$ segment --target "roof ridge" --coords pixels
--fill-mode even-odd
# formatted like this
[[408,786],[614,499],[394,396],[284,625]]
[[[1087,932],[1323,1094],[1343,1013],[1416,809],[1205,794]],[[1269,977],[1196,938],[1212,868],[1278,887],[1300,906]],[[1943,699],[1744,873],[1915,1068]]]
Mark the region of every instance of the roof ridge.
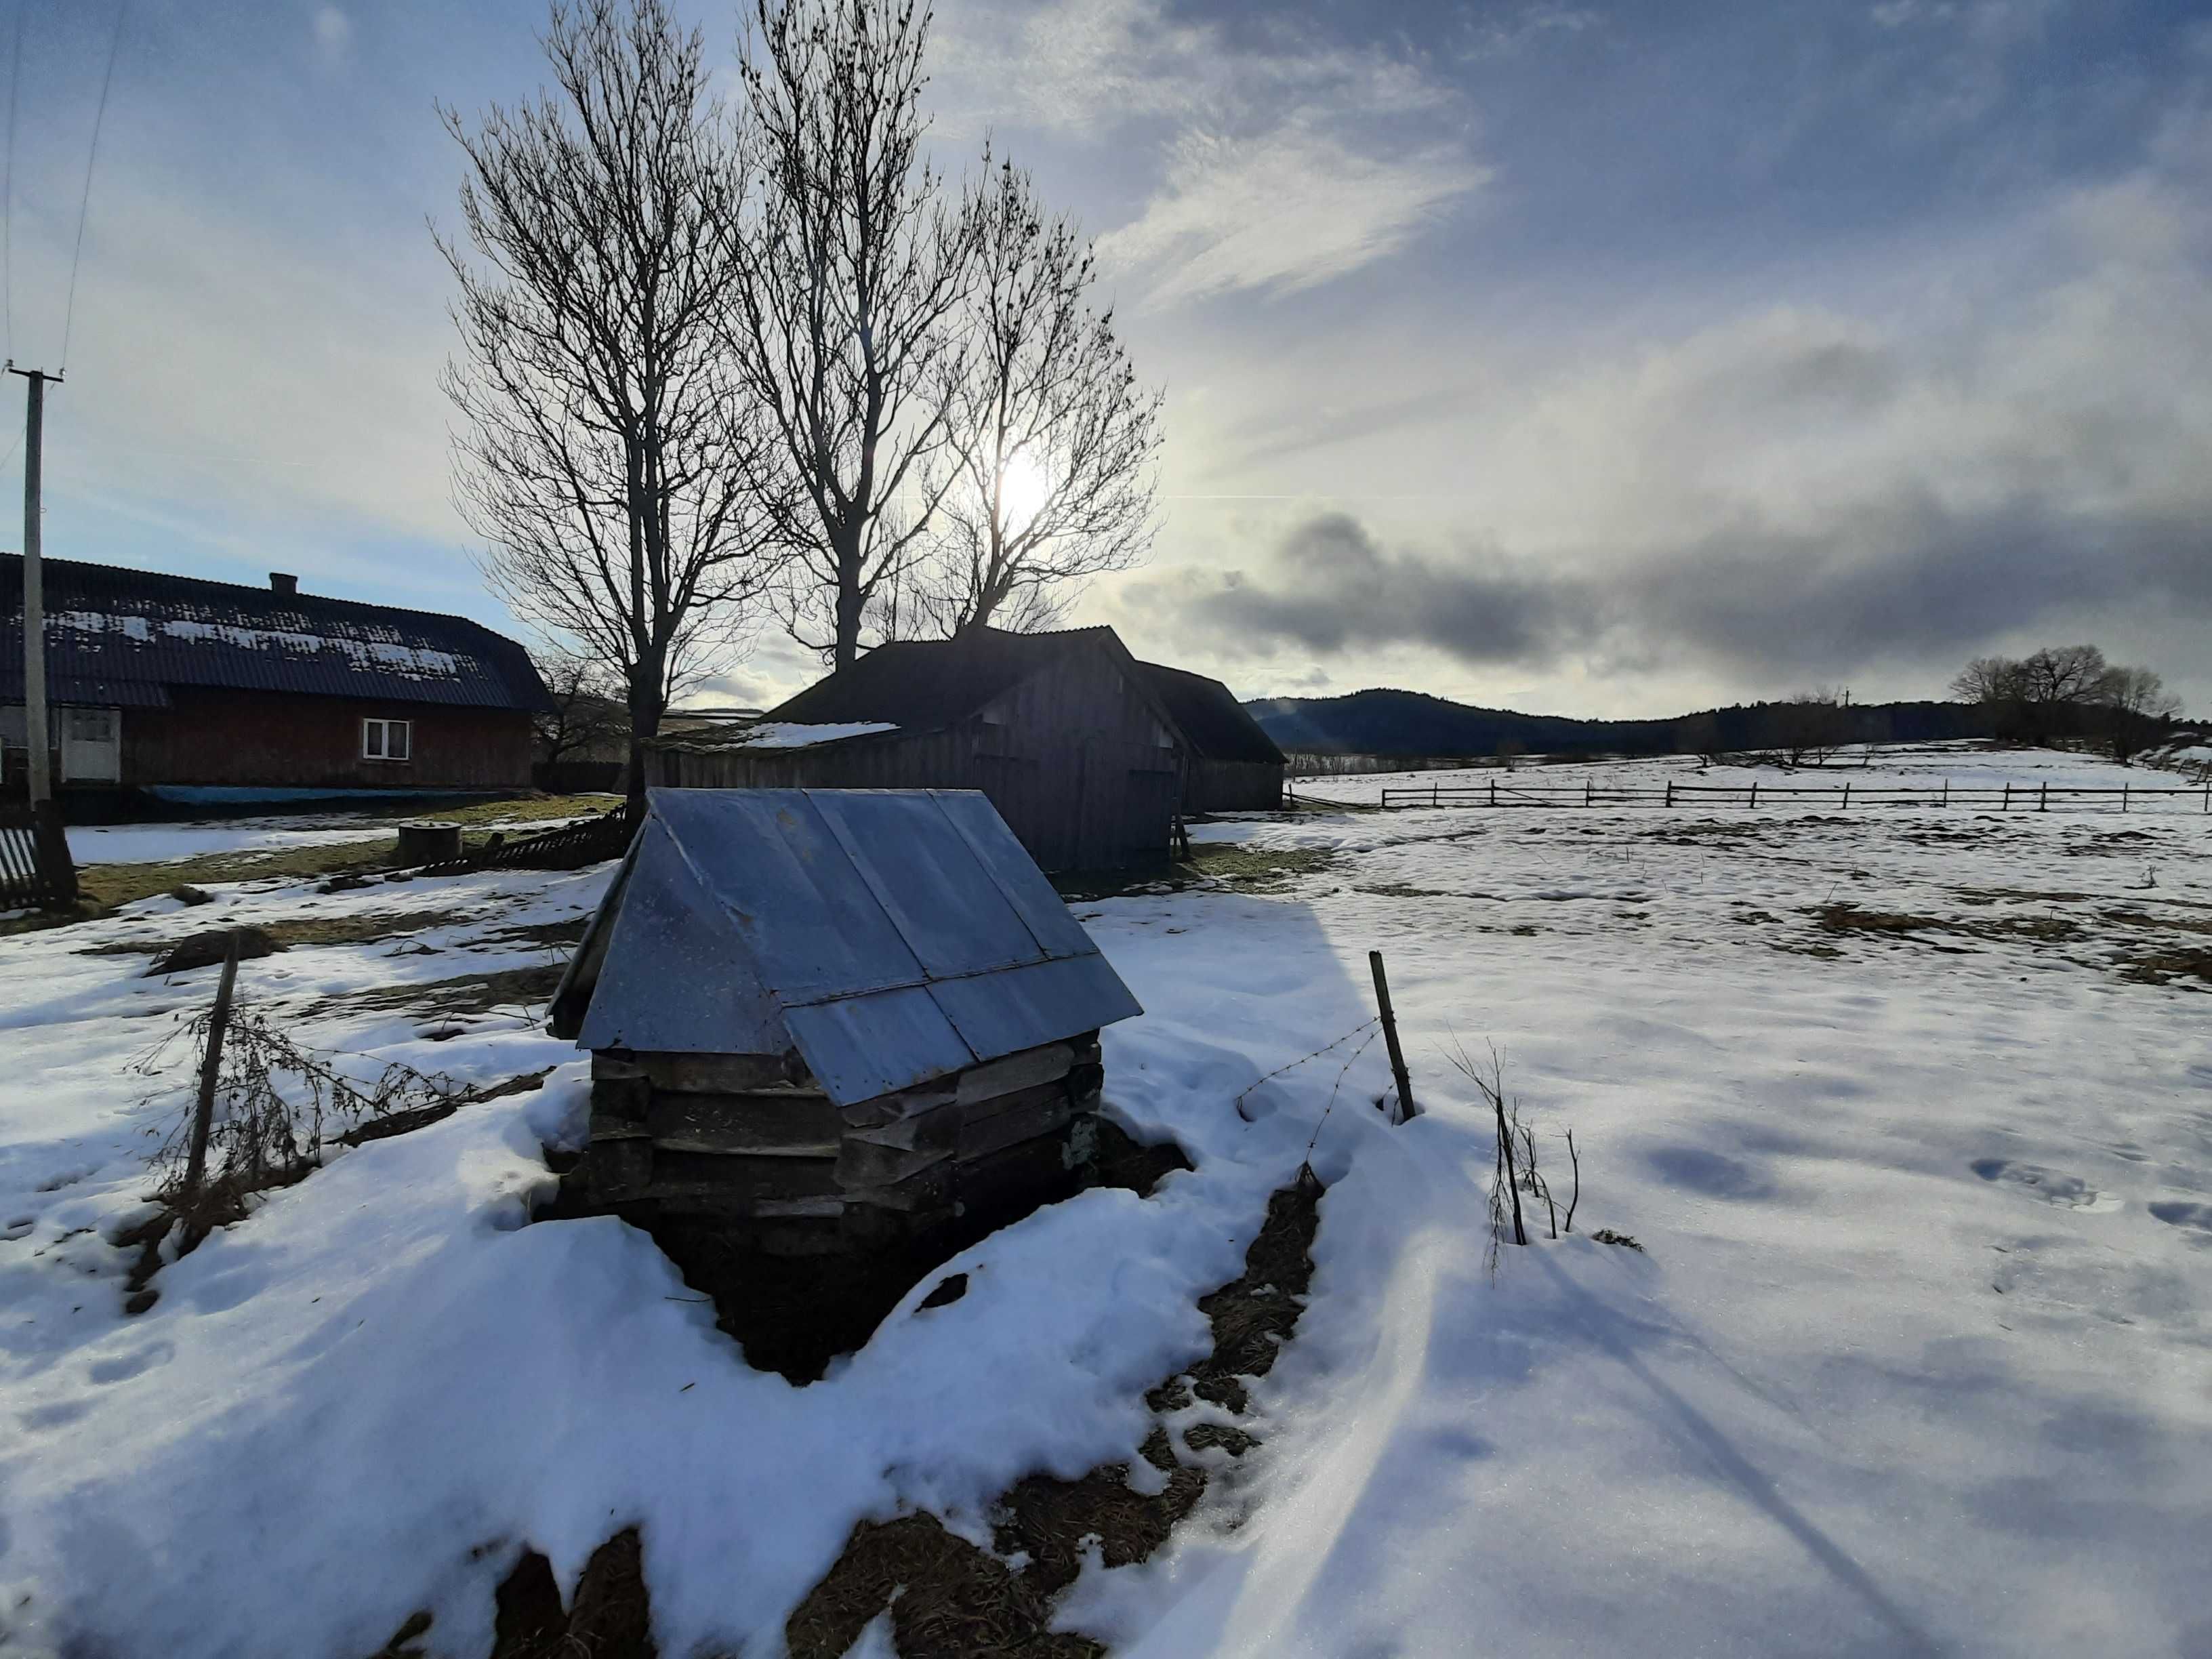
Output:
[[[42,556],[42,569],[84,569],[126,577],[145,577],[251,595],[276,601],[308,602],[360,610],[435,618],[470,627],[520,647],[521,642],[471,617],[457,613],[304,591],[285,593],[264,586],[110,563],[100,561]],[[22,563],[21,552],[0,550],[0,559]]]

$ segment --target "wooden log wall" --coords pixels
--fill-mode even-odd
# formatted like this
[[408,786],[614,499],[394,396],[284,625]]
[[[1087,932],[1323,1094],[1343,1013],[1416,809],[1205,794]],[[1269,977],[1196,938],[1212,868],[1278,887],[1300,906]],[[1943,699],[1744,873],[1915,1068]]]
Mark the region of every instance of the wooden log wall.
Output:
[[793,1255],[851,1249],[920,1235],[975,1211],[1018,1211],[1060,1195],[1093,1151],[1090,1120],[1099,1102],[1103,1074],[1097,1033],[1021,1051],[954,1075],[839,1109],[793,1056],[595,1053],[590,1147],[566,1181],[576,1208],[622,1214],[641,1223],[677,1216],[724,1223],[762,1249]]

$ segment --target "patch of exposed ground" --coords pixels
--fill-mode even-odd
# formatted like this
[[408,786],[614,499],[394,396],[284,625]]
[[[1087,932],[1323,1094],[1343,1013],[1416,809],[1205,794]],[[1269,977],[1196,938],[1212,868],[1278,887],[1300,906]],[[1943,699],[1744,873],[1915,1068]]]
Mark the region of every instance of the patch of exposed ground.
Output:
[[2072,919],[2054,915],[2028,917],[1944,918],[1911,913],[1874,911],[1845,902],[1813,908],[1808,912],[1824,932],[1839,934],[1898,935],[1917,933],[1948,933],[1988,939],[2025,939],[2039,942],[2061,942],[2080,937],[2082,925]]
[[614,796],[588,795],[491,799],[451,806],[419,800],[366,809],[361,812],[362,837],[359,840],[328,841],[272,849],[238,851],[159,862],[101,864],[82,866],[78,872],[85,913],[74,921],[106,914],[122,905],[169,891],[179,885],[379,872],[392,868],[397,843],[389,826],[397,820],[427,817],[463,823],[465,848],[478,851],[495,832],[490,825],[523,826],[601,812],[615,803]]
[[[1300,1182],[1275,1194],[1241,1277],[1200,1300],[1213,1328],[1214,1348],[1198,1365],[1150,1390],[1146,1401],[1160,1419],[1141,1449],[1158,1477],[1135,1488],[1127,1463],[1105,1464],[1072,1481],[1028,1476],[1000,1498],[993,1528],[997,1555],[954,1535],[927,1512],[856,1527],[839,1559],[791,1616],[785,1631],[789,1659],[842,1659],[870,1622],[888,1608],[898,1659],[1100,1659],[1105,1647],[1090,1638],[1048,1629],[1054,1601],[1078,1576],[1085,1550],[1094,1540],[1107,1566],[1146,1560],[1198,1504],[1208,1484],[1206,1468],[1182,1461],[1168,1418],[1189,1411],[1196,1396],[1236,1414],[1245,1409],[1247,1379],[1266,1374],[1296,1325],[1313,1268],[1310,1249],[1318,1227],[1319,1184],[1302,1174]],[[1185,1432],[1184,1447],[1241,1455],[1258,1442],[1247,1430],[1214,1421]]]
[[1255,848],[1237,843],[1199,843],[1193,847],[1191,858],[1151,870],[1093,873],[1074,872],[1052,878],[1056,890],[1070,902],[1088,902],[1122,896],[1176,892],[1202,883],[1213,883],[1243,892],[1270,893],[1285,890],[1298,878],[1322,872],[1334,863],[1336,854],[1323,848]]
[[483,1013],[504,1006],[537,1007],[550,1000],[566,968],[565,963],[495,970],[434,981],[374,987],[320,999],[309,1012],[317,1018],[356,1012],[398,1010],[446,1015]]
[[[350,911],[327,916],[295,916],[260,923],[257,928],[280,949],[300,945],[346,945],[370,943],[429,928],[462,924],[472,919],[472,913],[456,909],[418,909],[404,911]],[[183,939],[190,934],[155,935],[111,941],[82,948],[77,953],[96,955],[168,954]]]

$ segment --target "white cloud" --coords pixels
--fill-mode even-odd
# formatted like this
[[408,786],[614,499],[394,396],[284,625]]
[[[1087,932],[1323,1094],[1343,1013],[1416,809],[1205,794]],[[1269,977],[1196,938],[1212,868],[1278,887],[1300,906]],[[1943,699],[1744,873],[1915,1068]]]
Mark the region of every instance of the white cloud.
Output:
[[1159,0],[1062,0],[1012,13],[974,6],[947,14],[943,76],[954,106],[1014,111],[1024,124],[1060,136],[1128,137],[1122,153],[1159,158],[1136,218],[1100,240],[1108,262],[1140,276],[1155,303],[1167,304],[1240,289],[1285,291],[1322,283],[1398,252],[1440,208],[1475,190],[1490,176],[1468,148],[1469,113],[1458,93],[1409,51],[1343,46],[1289,19],[1250,20],[1237,32],[1171,17]]
[[353,32],[351,21],[343,11],[334,6],[326,5],[318,8],[313,15],[312,27],[317,53],[325,64],[334,66],[344,59],[351,42]]
[[1167,303],[1243,289],[1286,292],[1322,283],[1398,252],[1447,204],[1478,188],[1490,175],[1455,145],[1434,144],[1396,154],[1368,153],[1345,137],[1297,122],[1257,137],[1241,138],[1210,132],[1187,133],[1174,147],[1166,181],[1135,222],[1100,239],[1099,253],[1108,265],[1157,272],[1150,294],[1156,303]]

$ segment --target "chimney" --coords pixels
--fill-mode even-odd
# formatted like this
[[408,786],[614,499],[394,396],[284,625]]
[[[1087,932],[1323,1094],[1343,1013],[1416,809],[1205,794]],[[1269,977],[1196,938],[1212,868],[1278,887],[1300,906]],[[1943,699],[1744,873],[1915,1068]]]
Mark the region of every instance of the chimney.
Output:
[[270,572],[268,576],[272,592],[281,595],[296,595],[298,589],[298,580],[296,575],[289,573]]

